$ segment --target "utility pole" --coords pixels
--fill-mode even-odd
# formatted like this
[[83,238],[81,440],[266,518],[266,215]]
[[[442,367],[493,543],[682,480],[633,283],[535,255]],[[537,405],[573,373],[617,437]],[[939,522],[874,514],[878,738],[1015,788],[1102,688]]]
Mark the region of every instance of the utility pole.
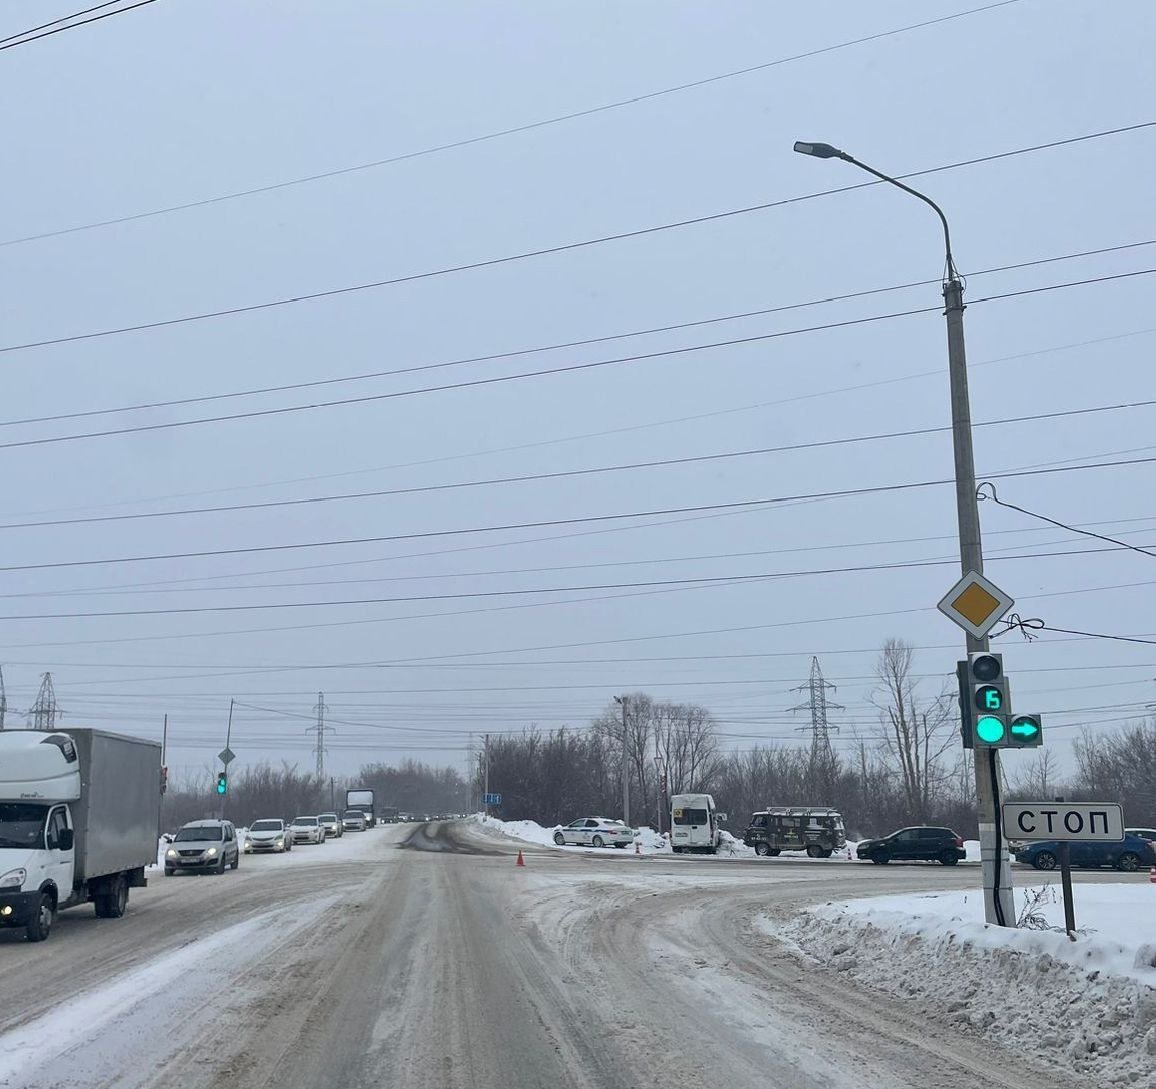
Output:
[[622,708],[622,747],[621,770],[623,819],[625,825],[630,826],[630,798],[627,711],[628,696],[613,697]]
[[[946,319],[959,546],[962,574],[983,574],[982,544],[975,473],[963,319],[964,309],[964,286],[953,259],[948,221],[942,209],[926,195],[860,161],[830,144],[795,142],[794,151],[819,158],[837,158],[856,166],[878,179],[900,189],[931,207],[942,224],[945,249],[945,267],[942,287]],[[1011,874],[999,820],[1000,774],[998,749],[977,746],[973,752],[986,922],[1013,928],[1016,924]],[[969,654],[989,651],[989,639],[966,635],[966,649]]]
[[489,816],[489,810],[488,799],[490,791],[489,784],[490,758],[490,735],[487,733],[484,737],[484,784],[483,811],[485,815]]
[[5,719],[7,708],[7,703],[2,667],[0,667],[0,731],[4,730]]
[[[231,728],[235,703],[235,699],[231,697],[230,702],[227,724],[227,732],[224,753],[230,753],[231,749],[230,745],[231,739]],[[221,820],[225,819],[226,813],[228,792],[226,788],[226,792],[220,796],[221,800]],[[223,762],[224,770],[227,778],[228,775],[228,762]]]
[[33,730],[51,731],[55,729],[55,721],[59,711],[55,696],[51,672],[44,672],[41,683],[35,702],[30,710],[31,726]]
[[158,806],[158,820],[157,839],[159,843],[163,830],[163,813],[164,795],[167,789],[167,745],[168,717],[166,712],[163,719],[161,754],[161,781],[159,785],[160,799]]

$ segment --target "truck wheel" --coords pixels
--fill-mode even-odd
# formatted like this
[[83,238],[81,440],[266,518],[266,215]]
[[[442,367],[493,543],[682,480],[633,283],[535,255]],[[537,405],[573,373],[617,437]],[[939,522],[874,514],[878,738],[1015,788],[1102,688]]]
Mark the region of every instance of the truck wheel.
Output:
[[128,886],[123,877],[118,877],[108,886],[109,890],[94,899],[95,914],[99,918],[122,918],[126,910],[128,899]]
[[760,841],[755,843],[754,847],[756,855],[763,857],[768,857],[772,853],[769,844]]
[[807,846],[806,851],[808,857],[816,859],[824,857],[823,852],[823,848],[816,844],[811,844]]
[[30,942],[40,942],[47,939],[51,930],[54,919],[54,913],[52,899],[48,894],[41,894],[36,912],[26,925],[26,939]]

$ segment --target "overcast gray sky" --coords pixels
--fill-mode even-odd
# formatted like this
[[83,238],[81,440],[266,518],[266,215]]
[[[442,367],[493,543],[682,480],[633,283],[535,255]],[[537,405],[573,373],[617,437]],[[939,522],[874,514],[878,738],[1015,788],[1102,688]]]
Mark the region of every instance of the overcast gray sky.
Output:
[[[734,749],[794,736],[796,693],[817,653],[842,705],[840,739],[879,733],[868,699],[876,648],[889,635],[914,642],[929,694],[953,668],[963,640],[933,606],[958,575],[953,490],[933,487],[789,504],[441,537],[427,534],[944,479],[952,474],[950,436],[941,433],[677,466],[266,509],[3,529],[3,568],[242,548],[246,554],[3,571],[1,658],[11,709],[25,710],[49,669],[67,721],[154,735],[170,714],[170,766],[203,767],[222,745],[229,697],[239,700],[232,745],[243,763],[285,758],[310,767],[308,716],[321,690],[335,724],[328,768],[413,756],[461,766],[470,732],[585,723],[622,690],[706,704]],[[929,209],[881,185],[624,240],[245,314],[4,353],[4,422],[365,374],[626,333],[922,281],[921,287],[716,324],[419,373],[202,403],[0,427],[0,444],[425,388],[923,309],[919,314],[546,376],[279,415],[3,449],[3,522],[53,521],[409,488],[840,439],[948,423],[939,229]],[[829,140],[883,170],[906,173],[1155,120],[1150,62],[1156,11],[1150,3],[1019,2],[515,134],[238,199],[0,246],[4,347],[402,277],[774,201],[868,180],[849,165],[792,155],[794,139]],[[968,0],[877,4],[734,2],[160,2],[2,53],[7,147],[0,240],[17,240],[407,154],[631,98],[967,10]],[[976,422],[1154,399],[1152,277],[1140,276],[979,304],[981,297],[1156,267],[1156,245],[983,276],[980,270],[1153,239],[1154,128],[937,173],[917,182],[946,208],[968,287],[967,331]],[[1153,562],[987,504],[982,509],[988,573],[1030,615],[1070,629],[1152,637]],[[1118,724],[1153,700],[1154,647],[1046,634],[1036,642],[1005,641],[1017,708],[1044,710],[1057,752],[1083,723]],[[978,472],[1153,457],[1151,406],[976,429]],[[1139,544],[1156,544],[1151,463],[1003,479],[1002,499]],[[847,568],[864,570],[770,580],[475,597],[460,595]],[[426,600],[133,616],[19,619],[32,615],[277,605],[369,598]],[[4,6],[0,38],[82,5],[28,0]],[[270,552],[266,546],[417,534],[408,540]],[[933,559],[941,564],[877,571],[871,566]]]

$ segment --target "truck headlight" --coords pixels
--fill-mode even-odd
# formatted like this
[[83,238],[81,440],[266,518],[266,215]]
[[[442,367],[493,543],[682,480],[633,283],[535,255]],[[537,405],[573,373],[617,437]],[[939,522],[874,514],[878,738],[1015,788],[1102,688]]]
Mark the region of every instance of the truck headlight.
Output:
[[0,877],[0,889],[20,889],[27,877],[27,871],[22,868],[18,868],[7,872]]
[[209,847],[205,853],[209,857],[215,856],[217,853],[217,849],[214,847]]
[[169,848],[166,852],[166,858],[174,858],[178,857],[178,851],[173,848]]

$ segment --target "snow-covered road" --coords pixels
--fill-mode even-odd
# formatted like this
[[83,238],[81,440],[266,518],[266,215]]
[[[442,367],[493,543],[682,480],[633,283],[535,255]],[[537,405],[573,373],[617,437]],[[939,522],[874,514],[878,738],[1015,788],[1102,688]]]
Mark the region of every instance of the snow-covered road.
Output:
[[238,874],[157,880],[118,923],[67,915],[45,946],[0,941],[6,1000],[0,1025],[0,1086],[11,1089],[370,1089],[631,1089],[691,1082],[748,1089],[951,1089],[1091,1086],[959,1027],[812,962],[757,927],[761,914],[795,917],[804,906],[855,895],[966,887],[975,875],[929,867],[826,867],[782,860],[752,860],[727,867],[689,858],[527,852],[527,866],[516,867],[510,842],[442,825],[397,850],[409,828],[394,827],[283,856],[244,859]]

